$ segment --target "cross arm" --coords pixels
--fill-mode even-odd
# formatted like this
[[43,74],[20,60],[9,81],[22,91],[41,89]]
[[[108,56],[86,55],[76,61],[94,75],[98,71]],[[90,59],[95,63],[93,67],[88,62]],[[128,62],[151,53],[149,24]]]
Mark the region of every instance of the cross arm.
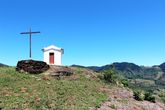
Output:
[[23,32],[19,34],[33,34],[42,33],[39,31],[35,32]]

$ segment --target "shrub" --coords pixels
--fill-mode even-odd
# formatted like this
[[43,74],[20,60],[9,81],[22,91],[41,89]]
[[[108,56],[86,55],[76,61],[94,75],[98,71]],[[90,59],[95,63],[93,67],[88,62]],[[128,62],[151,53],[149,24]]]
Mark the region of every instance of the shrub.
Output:
[[101,79],[99,80],[104,80],[104,78],[103,74],[97,73],[96,74],[97,78]]
[[126,79],[122,79],[121,82],[124,86],[124,87],[128,87],[129,85],[128,80]]
[[105,70],[103,73],[103,79],[108,82],[113,83],[115,83],[117,78],[116,73],[117,72],[113,69],[108,69],[109,70]]
[[149,92],[145,92],[144,96],[145,95],[144,101],[145,100],[155,103],[155,97]]
[[134,93],[134,98],[139,101],[143,101],[144,99],[144,92],[140,90],[136,90],[132,93]]
[[139,101],[147,100],[148,101],[155,103],[155,97],[150,93],[152,92],[145,92],[141,90],[135,90],[134,93],[134,98]]

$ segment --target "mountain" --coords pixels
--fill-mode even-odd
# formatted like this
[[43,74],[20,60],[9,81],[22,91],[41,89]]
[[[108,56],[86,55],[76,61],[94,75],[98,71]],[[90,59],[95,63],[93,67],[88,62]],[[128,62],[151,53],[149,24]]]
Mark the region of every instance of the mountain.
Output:
[[160,64],[159,67],[163,70],[161,71],[165,72],[165,63]]
[[1,63],[0,62],[0,67],[7,67],[9,66]]
[[124,75],[126,78],[133,79],[139,78],[153,80],[164,80],[165,82],[165,63],[162,63],[161,65],[149,67],[144,66],[140,66],[133,63],[124,62],[118,63],[120,62],[116,62],[108,65],[98,67],[100,66],[86,66],[88,67],[77,65],[71,65],[74,67],[87,68],[97,72],[101,72],[105,70],[115,68],[116,71],[120,74]]
[[140,66],[133,63],[124,62],[118,63],[120,62],[116,62],[111,64],[103,66],[89,66],[87,67],[78,65],[74,65],[74,67],[77,67],[90,69],[97,72],[101,72],[100,73],[106,70],[114,68],[117,71],[118,75],[121,75],[125,77],[129,81],[131,89],[132,88],[140,88],[151,91],[163,89],[165,89],[165,63],[163,63],[159,65],[149,67],[145,66]]
[[153,80],[158,79],[165,73],[163,70],[163,66],[162,68],[158,66],[149,67],[141,66],[135,64],[133,63],[124,62],[120,63],[114,63],[110,65],[102,66],[100,69],[100,71],[102,71],[113,67],[114,68],[121,74],[128,78],[132,78],[130,79],[136,78],[151,79]]
[[72,66],[71,64],[71,67],[75,67],[82,68],[87,68],[89,67],[81,66],[82,65],[77,65],[73,64]]
[[75,67],[87,69],[90,69],[94,71],[99,72],[103,69],[104,66],[101,67],[97,66],[87,66],[77,65],[73,64],[75,65],[71,65],[71,67]]
[[141,67],[137,65],[132,63],[124,62],[120,63],[116,62],[115,63],[107,65],[102,66],[98,67],[100,66],[85,66],[77,65],[73,65],[70,67],[75,67],[86,68],[91,69],[95,71],[99,71],[98,72],[106,70],[111,68],[115,68],[117,70],[123,71],[127,70],[127,71],[131,70],[139,72],[140,70],[141,72]]

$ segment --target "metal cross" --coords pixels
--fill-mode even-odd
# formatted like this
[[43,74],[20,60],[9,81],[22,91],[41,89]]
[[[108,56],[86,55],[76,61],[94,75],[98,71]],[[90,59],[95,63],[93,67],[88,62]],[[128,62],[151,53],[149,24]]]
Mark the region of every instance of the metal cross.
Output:
[[30,47],[29,52],[29,56],[31,60],[32,58],[32,53],[31,49],[32,45],[32,34],[36,34],[40,33],[40,31],[32,32],[31,29],[31,27],[29,32],[23,32],[19,34],[29,34],[30,38],[29,36],[30,40],[29,38],[29,45]]

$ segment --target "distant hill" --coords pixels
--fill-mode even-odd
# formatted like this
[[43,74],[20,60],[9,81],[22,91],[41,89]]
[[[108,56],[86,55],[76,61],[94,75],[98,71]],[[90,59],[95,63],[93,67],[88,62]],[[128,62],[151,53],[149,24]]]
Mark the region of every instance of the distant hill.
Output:
[[73,67],[77,67],[86,68],[99,72],[109,69],[114,68],[116,69],[118,73],[123,75],[128,78],[132,79],[137,78],[147,79],[156,80],[165,80],[165,63],[162,63],[161,65],[149,67],[144,66],[140,66],[133,63],[124,62],[118,63],[120,62],[115,62],[115,63],[103,66],[88,66],[88,67],[77,65],[72,65]]
[[114,64],[104,66],[100,68],[100,72],[101,71],[111,68],[115,68],[120,74],[122,74],[128,78],[138,78],[149,79],[156,80],[154,79],[159,79],[164,73],[162,69],[163,68],[161,68],[158,66],[150,67],[140,66],[133,63],[123,62],[121,63],[112,63]]
[[74,65],[76,64],[72,65],[71,66],[71,67],[75,67],[82,68],[89,68],[84,66],[78,65]]
[[9,66],[1,63],[0,62],[0,67],[7,67]]
[[111,64],[103,66],[88,66],[88,67],[77,65],[73,65],[74,67],[87,68],[97,72],[102,72],[106,70],[114,68],[117,71],[118,75],[121,75],[128,79],[131,85],[131,87],[136,88],[142,88],[148,90],[154,90],[165,89],[165,63],[162,63],[162,64],[149,67],[145,66],[140,66],[133,63],[124,62],[118,63],[120,62],[116,62]]

